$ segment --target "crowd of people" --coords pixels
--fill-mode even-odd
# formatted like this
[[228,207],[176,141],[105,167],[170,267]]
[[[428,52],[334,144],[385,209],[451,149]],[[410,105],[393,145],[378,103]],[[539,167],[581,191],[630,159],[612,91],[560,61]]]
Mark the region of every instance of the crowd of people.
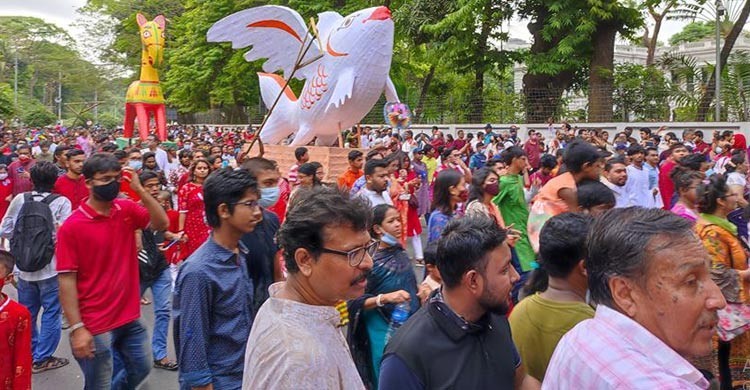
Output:
[[[429,134],[359,126],[342,134],[350,166],[340,177],[328,177],[329,167],[311,160],[309,147],[288,148],[296,163],[286,168],[267,158],[250,156],[246,147],[256,135],[251,127],[171,127],[168,139],[122,140],[117,132],[98,129],[3,129],[0,133],[0,235],[7,250],[0,250],[0,284],[14,284],[19,302],[0,293],[0,383],[4,389],[29,389],[32,374],[66,367],[71,361],[55,354],[65,333],[87,389],[135,388],[155,369],[178,371],[180,389],[361,389],[496,388],[534,389],[615,388],[732,388],[750,381],[745,369],[750,357],[750,312],[748,149],[743,134],[714,131],[709,144],[700,130],[628,129],[611,137],[601,129],[579,129],[563,122],[550,140],[532,129],[521,138],[517,128],[445,135],[437,126]],[[144,325],[140,311],[154,308],[153,324]],[[177,356],[167,356],[170,323]]]

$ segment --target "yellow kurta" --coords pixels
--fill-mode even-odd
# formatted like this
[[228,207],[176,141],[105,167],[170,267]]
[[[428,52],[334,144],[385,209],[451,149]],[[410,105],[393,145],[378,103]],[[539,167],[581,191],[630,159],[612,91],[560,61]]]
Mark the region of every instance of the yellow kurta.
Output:
[[[739,271],[748,269],[747,256],[741,242],[733,233],[701,216],[696,223],[695,228],[710,256],[712,277],[722,290],[728,302],[743,303],[750,303],[747,284],[740,279],[736,272],[727,272],[731,270]],[[740,385],[746,381],[750,380],[750,371],[743,373],[745,365],[750,356],[750,332],[747,332],[730,341],[731,349],[729,363],[732,374],[733,383]],[[710,368],[714,375],[718,375],[718,337],[714,336],[714,351],[710,359],[710,364],[700,368]],[[700,359],[697,365],[705,365],[707,359]]]

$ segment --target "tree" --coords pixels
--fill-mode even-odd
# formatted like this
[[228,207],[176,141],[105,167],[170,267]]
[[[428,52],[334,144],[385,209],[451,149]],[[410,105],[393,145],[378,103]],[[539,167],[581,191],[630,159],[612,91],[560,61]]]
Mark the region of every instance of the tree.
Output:
[[697,42],[712,36],[715,34],[715,23],[695,21],[688,24],[679,32],[670,37],[669,42],[670,46],[677,46],[683,43]]
[[0,83],[0,119],[3,118],[8,119],[14,114],[14,110],[13,91],[10,85],[6,83]]
[[571,6],[567,0],[523,0],[518,3],[518,13],[520,17],[529,19],[528,29],[532,36],[532,44],[530,49],[524,56],[524,61],[527,71],[523,78],[523,91],[527,123],[544,123],[548,118],[555,117],[561,107],[561,99],[563,92],[570,88],[575,82],[583,80],[588,65],[586,59],[590,49],[587,42],[591,32],[589,26],[576,23],[580,18],[580,10]]
[[93,100],[95,89],[105,83],[102,73],[94,65],[83,59],[76,48],[75,43],[65,31],[38,18],[14,16],[0,17],[0,83],[10,83],[14,76],[15,57],[18,57],[19,105],[17,115],[23,118],[29,113],[49,110],[56,106],[55,99],[58,94],[58,86],[61,85],[63,102],[76,102]]
[[[162,13],[169,21],[183,13],[183,3],[190,2],[185,0],[87,0],[86,5],[78,10],[82,20],[77,24],[85,31],[86,40],[94,51],[95,56],[104,62],[118,64],[124,66],[127,70],[136,71],[140,64],[141,41],[139,35],[139,30],[135,18],[136,13],[140,12],[151,18]],[[167,38],[167,48],[170,44],[172,36],[169,25],[166,30]]]
[[612,120],[613,114],[613,104],[612,97],[613,89],[614,53],[615,39],[618,33],[626,35],[632,34],[635,28],[640,26],[642,21],[638,12],[635,8],[628,7],[622,4],[618,0],[600,1],[589,0],[590,7],[589,16],[596,24],[596,28],[592,38],[592,54],[590,64],[589,87],[589,121],[596,122],[607,122]]
[[[738,17],[726,38],[720,54],[720,67],[724,69],[737,39],[741,33],[750,15],[750,0],[746,0]],[[701,97],[696,116],[696,121],[705,121],[709,112],[711,107],[711,103],[714,99],[715,95],[716,77],[715,72],[712,72],[708,84]],[[716,122],[722,118],[715,118]]]
[[615,38],[618,33],[631,34],[642,22],[636,9],[614,0],[520,0],[518,14],[532,21],[527,25],[533,37],[533,43],[524,60],[528,71],[524,78],[524,94],[526,102],[527,121],[531,123],[542,123],[559,112],[563,92],[576,85],[589,84],[589,120],[605,120],[612,115],[612,78]]
[[646,65],[650,65],[654,64],[655,58],[655,52],[658,45],[658,38],[663,22],[667,19],[676,19],[681,20],[694,18],[701,5],[706,0],[644,0],[640,5],[644,12],[653,20],[654,24],[653,32],[650,32],[646,25],[643,38],[644,44],[647,48],[647,56]]
[[669,101],[673,94],[672,88],[663,71],[655,66],[646,66],[635,64],[619,64],[615,66],[614,77],[614,96],[615,112],[620,115],[617,119],[627,122],[632,120],[651,121],[664,121],[669,119],[670,111]]
[[503,20],[508,20],[513,14],[512,4],[506,0],[458,0],[453,10],[437,23],[425,25],[421,28],[425,33],[438,35],[449,34],[446,45],[441,46],[445,57],[454,65],[458,71],[470,71],[474,77],[472,88],[476,99],[469,108],[469,121],[476,122],[483,120],[485,74],[495,68],[503,68],[511,63],[514,54],[499,49],[492,44],[493,41],[502,41],[507,40],[507,33],[503,32],[498,29]]

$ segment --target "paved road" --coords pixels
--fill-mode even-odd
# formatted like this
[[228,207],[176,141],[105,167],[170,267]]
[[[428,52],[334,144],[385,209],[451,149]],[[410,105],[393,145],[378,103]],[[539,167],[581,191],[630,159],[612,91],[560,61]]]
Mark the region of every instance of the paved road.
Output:
[[[73,357],[70,348],[67,331],[64,331],[55,356],[64,357],[72,361],[68,366],[39,374],[33,375],[33,390],[71,390],[84,388],[80,369]],[[152,369],[151,373],[141,386],[140,390],[167,390],[178,389],[177,373],[158,369]],[[142,306],[142,322],[147,326],[150,341],[154,318],[153,305]],[[171,323],[168,341],[169,357],[174,359],[174,348],[172,340]],[[16,301],[17,297],[15,289],[11,286],[6,286],[3,291]],[[146,296],[151,300],[150,289]]]
[[[83,388],[83,382],[80,369],[73,357],[70,348],[67,331],[64,331],[55,356],[67,358],[71,362],[68,366],[39,374],[33,375],[33,390],[74,390]],[[177,373],[158,369],[152,369],[151,373],[140,387],[141,390],[170,390],[179,389]],[[153,304],[141,307],[141,321],[148,329],[150,341],[154,318]],[[172,324],[170,321],[168,341],[168,355],[169,359],[175,359],[172,331]],[[17,301],[17,291],[11,286],[7,286],[2,291]],[[414,270],[418,281],[422,280],[425,268],[415,266]],[[423,224],[422,241],[426,247],[427,238],[426,228]],[[411,245],[407,245],[407,251],[413,259],[413,253]],[[152,301],[151,290],[147,291],[146,296]]]

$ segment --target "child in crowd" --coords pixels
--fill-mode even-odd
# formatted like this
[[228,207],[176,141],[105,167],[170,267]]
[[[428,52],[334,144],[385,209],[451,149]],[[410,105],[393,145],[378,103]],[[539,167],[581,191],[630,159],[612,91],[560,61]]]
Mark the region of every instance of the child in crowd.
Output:
[[418,295],[423,305],[425,303],[429,296],[435,289],[439,288],[442,282],[442,279],[436,265],[437,251],[437,242],[435,241],[427,245],[424,251],[425,277],[419,288]]
[[12,273],[14,266],[14,258],[8,251],[0,250],[0,387],[4,389],[23,390],[31,389],[32,360],[31,351],[31,316],[28,310],[20,304],[12,300],[6,295],[1,292],[4,284],[9,284],[13,279]]

